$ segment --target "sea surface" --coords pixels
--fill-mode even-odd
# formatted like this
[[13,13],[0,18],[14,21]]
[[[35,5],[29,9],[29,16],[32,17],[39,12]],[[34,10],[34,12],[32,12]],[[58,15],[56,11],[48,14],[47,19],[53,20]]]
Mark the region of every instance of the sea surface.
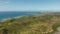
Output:
[[30,16],[37,15],[32,13],[33,12],[0,12],[0,21],[5,19],[10,18],[21,16]]

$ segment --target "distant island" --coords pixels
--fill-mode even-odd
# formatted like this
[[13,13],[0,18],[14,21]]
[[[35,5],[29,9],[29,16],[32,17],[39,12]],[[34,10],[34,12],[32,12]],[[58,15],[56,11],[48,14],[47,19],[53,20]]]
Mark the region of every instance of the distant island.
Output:
[[[48,13],[50,12],[41,13],[37,12],[36,14],[40,14],[37,16],[33,15],[35,16],[25,16],[18,18],[14,18],[8,19],[2,22],[0,22],[0,34],[52,34],[57,31],[58,32],[57,28],[60,27],[60,13],[59,12],[55,12],[51,13],[52,12]],[[34,12],[34,14],[35,14],[35,13]],[[41,15],[42,14],[44,15]]]

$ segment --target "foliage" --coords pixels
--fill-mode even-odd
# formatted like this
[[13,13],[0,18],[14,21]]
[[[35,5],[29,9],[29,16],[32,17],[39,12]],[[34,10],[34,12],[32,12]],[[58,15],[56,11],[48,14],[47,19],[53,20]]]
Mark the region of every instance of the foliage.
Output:
[[[19,18],[15,18],[9,19],[5,21],[0,23],[0,31],[2,31],[2,29],[6,28],[7,29],[9,34],[47,34],[51,33],[52,34],[52,32],[56,31],[57,27],[60,26],[60,21],[59,23],[60,20],[57,20],[58,19],[60,19],[60,18],[59,14],[58,16],[54,15],[53,16],[51,15],[46,15],[42,16],[26,16]],[[56,18],[56,21],[55,20]],[[58,18],[58,17],[59,17],[59,18]]]

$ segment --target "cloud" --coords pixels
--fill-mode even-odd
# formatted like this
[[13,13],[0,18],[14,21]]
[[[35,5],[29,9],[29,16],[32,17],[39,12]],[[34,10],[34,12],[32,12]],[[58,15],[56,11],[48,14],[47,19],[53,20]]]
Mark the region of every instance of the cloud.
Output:
[[10,0],[0,0],[0,5],[3,5],[11,3],[10,2]]

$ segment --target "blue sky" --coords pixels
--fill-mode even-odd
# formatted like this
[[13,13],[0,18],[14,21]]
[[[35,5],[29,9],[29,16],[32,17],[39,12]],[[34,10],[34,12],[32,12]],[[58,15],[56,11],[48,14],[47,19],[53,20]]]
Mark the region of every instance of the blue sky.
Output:
[[51,11],[60,11],[60,0],[0,0],[0,11],[38,11],[42,10]]

